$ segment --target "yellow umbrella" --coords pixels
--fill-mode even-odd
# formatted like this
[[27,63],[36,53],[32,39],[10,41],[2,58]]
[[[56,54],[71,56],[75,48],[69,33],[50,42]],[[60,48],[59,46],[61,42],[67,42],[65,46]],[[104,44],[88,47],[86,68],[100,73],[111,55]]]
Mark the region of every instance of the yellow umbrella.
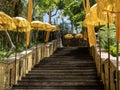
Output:
[[48,31],[46,33],[45,42],[48,42],[50,33],[51,30],[52,32],[52,25],[48,23],[45,23],[45,31]]
[[78,39],[83,38],[83,35],[81,34],[76,34],[75,37],[76,38]]
[[3,12],[0,12],[0,30],[4,30],[7,36],[9,42],[11,46],[11,48],[7,53],[5,56],[7,56],[7,57],[12,53],[15,48],[15,47],[8,32],[6,31],[9,30],[15,30],[16,28],[15,24],[14,23],[12,18]]
[[0,12],[0,30],[14,30],[16,27],[14,23],[12,18],[3,12]]
[[53,32],[57,30],[57,27],[54,25],[52,25],[52,30]]
[[58,30],[59,28],[55,26],[48,23],[45,23],[45,31],[48,31],[46,33],[45,42],[48,42],[50,33],[52,31]]
[[48,23],[45,23],[45,31],[52,31],[52,25]]
[[30,24],[25,18],[19,17],[14,17],[13,20],[16,26],[17,26],[18,32],[25,32],[30,31],[31,27],[30,28]]
[[75,37],[71,34],[67,34],[63,37],[66,39],[71,39]]
[[43,22],[39,21],[32,21],[31,24],[32,28],[39,30],[45,30],[46,28],[45,29],[45,24]]
[[[26,32],[26,34],[30,32],[31,28],[31,26],[29,22],[24,18],[20,17],[14,17],[13,20],[17,28],[18,32]],[[30,40],[29,42],[29,38],[28,40],[26,36],[26,44],[28,47]]]

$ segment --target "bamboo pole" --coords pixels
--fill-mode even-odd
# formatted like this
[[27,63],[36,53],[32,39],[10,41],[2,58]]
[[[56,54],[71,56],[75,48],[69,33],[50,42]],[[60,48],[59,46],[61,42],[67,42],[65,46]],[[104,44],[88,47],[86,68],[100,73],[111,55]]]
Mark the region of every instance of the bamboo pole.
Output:
[[107,21],[108,19],[107,26],[108,30],[107,34],[108,38],[108,90],[111,90],[110,86],[111,86],[110,82],[111,84],[110,75],[110,35],[109,22],[109,12],[107,12]]
[[36,36],[36,64],[38,60],[38,52],[37,51],[38,43],[37,38],[38,40],[38,32],[39,32],[37,27],[36,31],[37,29]]
[[119,41],[117,41],[116,45],[117,43],[116,52],[117,56],[116,57],[116,61],[117,69],[116,73],[117,81],[115,82],[117,82],[116,86],[117,84],[116,88],[117,86],[117,90],[119,90],[119,54],[118,56],[119,50]]
[[[27,15],[27,19],[31,24],[32,18],[32,10],[33,4],[33,0],[28,0],[28,8]],[[25,60],[27,60],[27,50],[30,43],[30,31],[29,31],[27,32],[26,33],[26,42],[27,40],[26,45],[26,55]],[[29,43],[28,44],[28,42],[29,42]],[[27,64],[27,66],[28,66],[28,65]]]
[[116,33],[116,40],[117,38],[116,45],[116,66],[117,64],[116,76],[117,82],[116,80],[117,85],[116,83],[117,90],[119,90],[119,45],[120,35],[119,37],[120,28],[119,23],[120,25],[120,15],[119,17],[120,13],[119,11],[117,14],[116,12],[116,28],[117,26]]
[[101,49],[100,40],[101,42],[100,37],[100,22],[98,23],[99,25],[99,32],[98,30],[99,34],[99,48],[100,60],[100,76],[101,78],[102,69],[101,68],[102,64],[101,59]]
[[17,70],[16,69],[17,65],[16,67],[17,61],[17,57],[18,45],[18,28],[17,26],[16,38],[16,43],[15,56],[15,65],[14,78],[14,84],[16,84],[16,72]]

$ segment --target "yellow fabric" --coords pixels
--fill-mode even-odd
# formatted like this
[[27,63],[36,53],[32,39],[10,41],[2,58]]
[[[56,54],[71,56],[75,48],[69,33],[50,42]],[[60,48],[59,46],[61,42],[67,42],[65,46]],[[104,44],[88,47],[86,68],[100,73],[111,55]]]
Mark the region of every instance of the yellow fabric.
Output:
[[26,33],[26,45],[28,46],[30,42],[30,34],[31,26],[29,22],[27,29],[28,29]]
[[52,31],[52,25],[48,23],[45,23],[45,31]]
[[[119,41],[120,39],[120,25],[119,27],[120,23],[120,13],[119,15],[120,11],[120,0],[97,0],[97,2],[99,6],[98,10],[100,11],[98,14],[101,19],[102,17],[103,19],[102,14],[99,14],[103,11],[107,11],[108,12],[115,13],[116,15],[116,40]],[[111,17],[110,16],[111,16],[110,14],[109,16],[109,23],[111,19]],[[101,9],[101,7],[102,7],[102,8]]]
[[53,25],[52,26],[52,31],[56,31],[57,29],[57,27]]
[[94,29],[94,26],[93,25],[89,25],[87,26],[88,30],[87,29],[88,33],[89,45],[91,47],[95,45],[96,43],[96,37]]
[[87,15],[88,12],[89,14],[90,8],[90,4],[89,0],[83,0],[83,3],[84,9]]
[[116,40],[119,41],[120,41],[120,13],[117,13],[116,16]]
[[50,33],[48,30],[46,33],[45,42],[48,42]]
[[51,26],[47,25],[45,31],[47,31],[46,34],[45,42],[48,42],[50,33],[50,31],[56,31],[56,29],[57,31],[56,26],[50,25]]
[[0,12],[0,24],[6,24],[11,23],[12,19],[12,18],[3,12]]
[[63,37],[66,39],[70,39],[74,38],[72,34],[67,34]]
[[27,32],[31,30],[31,28],[30,24],[25,18],[19,17],[14,17],[13,20],[16,26],[17,26],[18,32]]
[[104,5],[104,10],[112,12],[120,12],[120,6],[119,8],[120,4],[120,0],[100,0],[102,1],[98,0],[103,6],[104,3],[105,7]]
[[44,23],[40,21],[32,21],[31,24],[32,28],[39,30],[45,30],[46,28]]
[[[95,4],[90,8],[90,12],[86,15],[86,17],[83,23],[84,26],[87,26],[89,24],[89,25],[95,25],[95,26],[98,26],[100,22],[100,25],[104,25],[107,24],[107,22],[108,20],[107,20],[107,13],[106,12],[101,12],[101,16],[100,13],[99,14],[100,16],[98,17],[98,13],[99,11],[98,11],[98,4]],[[115,18],[113,17],[113,15],[109,13],[110,18],[109,18],[109,23],[113,23],[115,20],[114,20]],[[102,17],[100,18],[100,17]],[[102,19],[101,19],[102,18]]]
[[[14,17],[13,20],[15,24],[18,28],[27,28],[28,24],[28,22],[25,18],[19,17]],[[23,31],[24,31],[24,30],[23,29]],[[26,32],[26,31],[25,30],[25,32]]]
[[27,31],[26,34],[26,46],[28,46],[30,42],[30,31]]
[[[97,0],[98,7],[97,10],[97,14],[99,18],[107,22],[108,21],[107,18],[107,13],[112,11],[113,10],[114,12],[115,9],[111,6],[113,5],[114,6],[116,1],[118,0],[114,1],[116,0]],[[114,17],[113,13],[109,13],[109,23],[111,23],[115,22],[115,15]],[[120,4],[120,3],[119,2],[119,4]]]
[[12,18],[3,12],[0,12],[0,23],[1,27],[0,25],[0,30],[7,30],[5,29],[10,30],[15,30],[16,28],[15,24],[14,23]]
[[0,31],[6,30],[5,26],[1,25],[0,26]]
[[[28,13],[27,19],[29,22],[29,24],[32,20],[32,0],[28,0],[28,11],[27,15]],[[30,40],[30,31],[27,31],[26,34],[26,44],[28,47]]]
[[29,45],[30,37],[29,39],[30,35],[31,25],[30,24],[25,18],[19,17],[14,17],[13,20],[17,27],[18,32],[26,32],[26,43],[27,47]]
[[83,35],[81,34],[76,34],[75,37],[76,38],[78,39],[83,38]]
[[28,0],[28,14],[27,19],[30,23],[32,20],[32,0]]
[[97,4],[95,4],[90,8],[90,12],[87,14],[83,24],[85,27],[87,24],[92,25],[98,26],[98,24],[100,21],[101,25],[106,24],[106,22],[102,20],[99,19],[97,15]]
[[45,42],[48,42],[50,33],[51,30],[52,32],[52,25],[48,23],[45,23],[45,31],[48,31],[46,33]]

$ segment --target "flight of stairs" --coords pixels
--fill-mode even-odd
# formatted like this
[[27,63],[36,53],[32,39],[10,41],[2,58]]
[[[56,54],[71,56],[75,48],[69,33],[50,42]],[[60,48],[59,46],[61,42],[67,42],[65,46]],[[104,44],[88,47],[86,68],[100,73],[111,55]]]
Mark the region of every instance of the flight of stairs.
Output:
[[92,58],[89,54],[88,48],[82,48],[70,47],[68,48],[58,48],[55,52],[54,54],[47,58],[44,58],[39,64],[35,65],[33,69],[24,77],[23,77],[21,81],[20,82],[19,80],[17,85],[13,85],[12,90],[104,90],[104,87],[102,83],[97,76],[97,73],[95,64]]

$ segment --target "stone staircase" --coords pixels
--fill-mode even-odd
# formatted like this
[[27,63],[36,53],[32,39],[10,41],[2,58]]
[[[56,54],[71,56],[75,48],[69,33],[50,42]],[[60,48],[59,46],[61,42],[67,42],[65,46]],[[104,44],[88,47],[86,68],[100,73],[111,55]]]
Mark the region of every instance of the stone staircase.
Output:
[[39,64],[35,65],[33,69],[24,77],[23,77],[21,81],[20,82],[19,80],[17,85],[13,85],[12,90],[104,90],[104,86],[103,86],[102,82],[100,82],[99,78],[98,78],[95,64],[92,58],[89,54],[88,48],[80,48],[74,47],[71,47],[67,48],[58,48],[55,52],[54,54],[47,58],[44,58]]

